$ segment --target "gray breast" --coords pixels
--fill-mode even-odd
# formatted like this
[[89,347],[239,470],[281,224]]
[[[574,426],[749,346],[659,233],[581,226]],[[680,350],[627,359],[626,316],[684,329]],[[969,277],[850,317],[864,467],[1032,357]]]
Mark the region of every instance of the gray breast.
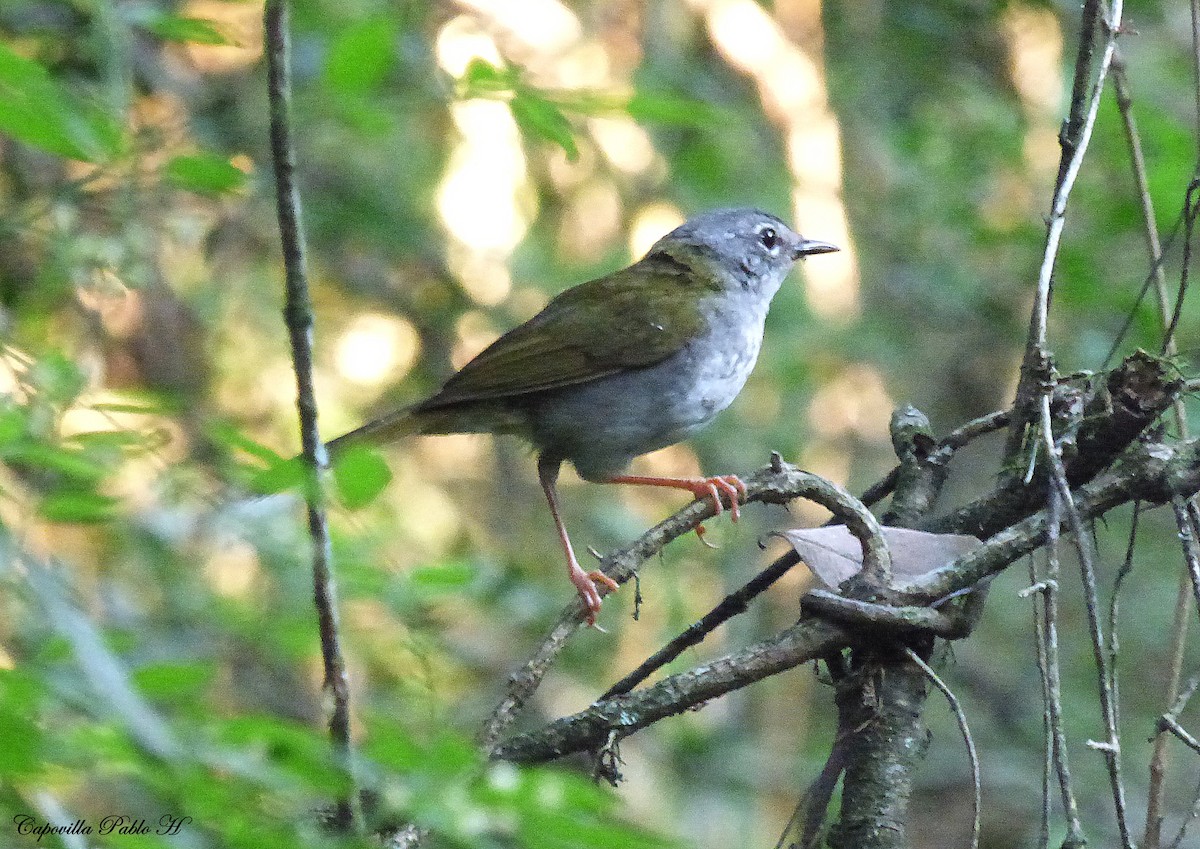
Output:
[[539,451],[559,460],[569,460],[584,479],[602,480],[624,471],[633,457],[673,444],[707,424],[736,398],[754,366],[762,340],[763,310],[746,310],[744,304],[714,304],[707,332],[662,362],[646,368],[626,371],[584,384],[550,392],[537,402],[532,440]]

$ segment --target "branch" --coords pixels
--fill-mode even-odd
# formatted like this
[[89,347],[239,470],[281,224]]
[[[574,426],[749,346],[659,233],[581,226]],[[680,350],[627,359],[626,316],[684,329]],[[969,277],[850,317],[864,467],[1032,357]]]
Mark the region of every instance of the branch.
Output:
[[313,544],[313,584],[324,667],[324,686],[331,692],[333,704],[328,729],[336,755],[351,777],[351,787],[347,797],[338,801],[335,825],[344,830],[362,824],[353,777],[350,731],[349,689],[339,635],[336,586],[326,508],[324,473],[329,457],[319,434],[313,376],[313,322],[299,194],[295,180],[295,154],[291,131],[291,80],[288,0],[267,0],[264,16],[270,110],[270,133],[282,251],[286,271],[284,319],[288,329],[297,384],[297,405],[301,440],[310,476],[306,490],[308,525]]
[[[1066,385],[1057,387],[1053,405],[1080,404],[1082,409],[1078,432],[1074,437],[1075,448],[1064,459],[1068,483],[1074,488],[1091,479],[1105,468],[1169,408],[1184,388],[1184,383],[1167,362],[1137,351],[1110,373],[1103,382],[1096,380],[1082,388]],[[921,524],[920,529],[933,532],[973,534],[981,538],[986,538],[1024,518],[1046,502],[1048,476],[1044,465],[1028,482],[1016,476],[1005,476],[993,491],[953,512]]]
[[1039,273],[1027,341],[1005,455],[1009,463],[1018,459],[1026,426],[1033,421],[1038,395],[1038,385],[1046,360],[1046,336],[1054,270],[1065,224],[1067,202],[1082,165],[1098,112],[1104,84],[1114,53],[1121,20],[1122,1],[1112,3],[1111,19],[1107,22],[1108,40],[1089,98],[1087,92],[1096,30],[1101,17],[1101,3],[1097,0],[1085,0],[1082,11],[1080,40],[1076,61],[1070,113],[1060,135],[1062,154],[1047,225],[1046,244]]
[[557,720],[537,731],[517,735],[491,749],[491,758],[516,762],[543,762],[573,752],[593,750],[604,744],[612,731],[624,737],[663,718],[681,713],[728,692],[847,646],[852,638],[850,630],[833,624],[814,620],[802,620],[773,638],[620,697],[595,704],[583,712]]
[[[778,454],[773,454],[771,464],[745,479],[746,488],[745,503],[754,502],[785,504],[796,498],[806,498],[821,504],[843,520],[851,532],[862,542],[864,551],[864,574],[880,588],[890,585],[890,560],[876,518],[845,490],[817,476],[785,463]],[[506,695],[493,711],[481,732],[480,739],[485,749],[493,750],[522,707],[533,693],[569,638],[583,622],[585,613],[581,603],[576,600],[566,608],[528,662],[509,679]],[[696,525],[715,514],[714,504],[708,499],[693,503],[649,530],[632,544],[601,559],[601,570],[619,583],[624,583],[634,576],[640,566],[662,550],[669,542],[692,531]]]
[[[852,645],[855,635],[852,629],[806,617],[771,639],[662,680],[649,687],[595,704],[579,713],[556,720],[545,727],[489,746],[490,757],[517,762],[543,762],[569,753],[599,749],[613,732],[622,738],[664,717],[675,715],[745,685]],[[1200,440],[1171,445],[1160,443],[1138,444],[1129,450],[1118,465],[1074,493],[1078,515],[1085,520],[1099,517],[1115,507],[1136,499],[1159,505],[1178,495],[1188,496],[1200,490]],[[1047,537],[1047,512],[1042,511],[999,533],[972,553],[902,588],[905,604],[927,604],[970,588],[1041,546]]]

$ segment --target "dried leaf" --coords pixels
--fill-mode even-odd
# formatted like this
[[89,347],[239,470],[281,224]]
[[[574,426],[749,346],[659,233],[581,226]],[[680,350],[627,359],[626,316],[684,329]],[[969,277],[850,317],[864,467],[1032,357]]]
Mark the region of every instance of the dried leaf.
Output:
[[[937,534],[895,527],[883,527],[883,536],[891,555],[894,584],[900,585],[944,566],[981,545],[981,541],[971,535]],[[827,527],[782,531],[778,535],[786,539],[815,575],[832,590],[862,570],[862,546],[844,525]]]

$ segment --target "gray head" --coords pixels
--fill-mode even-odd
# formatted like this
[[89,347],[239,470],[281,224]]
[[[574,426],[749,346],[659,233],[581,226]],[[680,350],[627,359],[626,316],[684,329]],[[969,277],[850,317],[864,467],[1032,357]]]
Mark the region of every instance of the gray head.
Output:
[[754,208],[731,208],[715,210],[695,216],[659,240],[650,250],[650,255],[663,250],[679,259],[677,249],[683,246],[688,253],[706,259],[742,288],[758,291],[769,297],[773,295],[796,260],[808,255],[836,251],[837,247],[826,242],[804,239],[778,217]]

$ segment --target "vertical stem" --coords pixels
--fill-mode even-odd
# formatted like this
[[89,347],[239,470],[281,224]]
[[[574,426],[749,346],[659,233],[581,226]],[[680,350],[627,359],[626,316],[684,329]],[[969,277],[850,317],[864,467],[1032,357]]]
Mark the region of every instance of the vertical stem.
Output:
[[333,703],[328,727],[335,753],[352,777],[350,792],[337,803],[336,825],[344,830],[358,825],[357,794],[353,779],[348,681],[340,641],[337,608],[337,596],[326,507],[324,471],[328,466],[328,453],[319,436],[313,376],[313,319],[308,283],[306,252],[299,195],[295,180],[295,154],[291,131],[291,74],[288,0],[268,0],[265,9],[265,29],[270,109],[270,131],[279,224],[286,276],[284,318],[288,329],[297,384],[297,405],[302,445],[310,476],[306,490],[308,526],[313,543],[313,582],[324,668],[324,685],[331,694]]
[[1005,452],[1005,460],[1011,464],[1017,459],[1025,438],[1027,427],[1036,420],[1039,382],[1047,355],[1046,340],[1054,270],[1065,223],[1067,203],[1082,164],[1093,130],[1105,81],[1116,49],[1116,39],[1121,23],[1123,0],[1114,1],[1107,26],[1108,36],[1089,99],[1086,90],[1094,49],[1094,37],[1101,14],[1100,0],[1085,0],[1082,10],[1081,32],[1070,111],[1060,136],[1062,155],[1048,220],[1046,243],[1038,278],[1030,324]]
[[1061,846],[1073,849],[1087,845],[1071,776],[1062,707],[1060,655],[1058,637],[1058,601],[1060,566],[1058,547],[1061,518],[1061,500],[1057,490],[1052,488],[1048,494],[1047,512],[1046,571],[1039,582],[1031,559],[1030,574],[1035,586],[1040,583],[1043,587],[1034,606],[1034,614],[1039,670],[1042,679],[1043,699],[1043,722],[1046,751],[1046,765],[1043,780],[1043,828],[1042,847],[1048,843],[1049,811],[1049,774],[1052,769],[1057,775],[1068,832]]
[[[1152,274],[1152,280],[1164,333],[1168,332],[1171,322],[1171,311],[1162,264],[1162,251],[1139,132],[1134,118],[1132,95],[1126,76],[1124,63],[1119,54],[1112,68],[1118,107],[1130,153],[1135,186],[1140,202]],[[1142,849],[1157,849],[1161,844],[1162,812],[1165,796],[1168,753],[1166,732],[1160,731],[1155,736],[1150,765],[1145,828],[1141,845]],[[1188,575],[1181,573],[1171,631],[1171,643],[1164,704],[1171,705],[1179,695],[1192,605]],[[1186,409],[1182,398],[1176,398],[1173,405],[1174,418],[1180,439],[1188,439],[1189,431]],[[1194,46],[1200,48],[1200,32],[1197,27],[1198,2],[1191,2]],[[1200,62],[1193,67],[1196,73],[1197,121],[1200,122]],[[1169,336],[1164,340],[1164,354],[1172,358],[1177,352],[1174,338]]]

